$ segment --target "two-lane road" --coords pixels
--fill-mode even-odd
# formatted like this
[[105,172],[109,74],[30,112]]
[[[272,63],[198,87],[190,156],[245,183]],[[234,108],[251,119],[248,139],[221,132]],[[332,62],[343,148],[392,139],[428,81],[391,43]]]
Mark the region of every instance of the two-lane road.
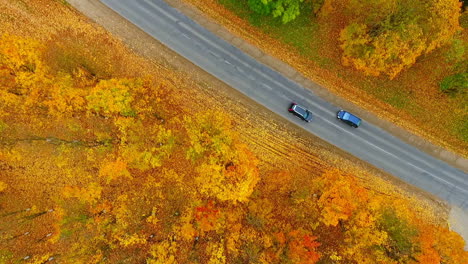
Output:
[[[369,163],[441,198],[468,211],[468,175],[460,170],[456,169],[441,161],[405,143],[379,128],[363,120],[362,126],[356,130],[336,120],[336,113],[340,108],[329,103],[316,96],[309,90],[302,87],[275,71],[260,63],[251,57],[211,33],[168,5],[162,0],[101,0],[109,7],[168,47],[208,72],[251,98],[277,114],[302,127],[311,133]],[[286,111],[292,100],[310,109],[314,115],[312,123],[305,123]]]

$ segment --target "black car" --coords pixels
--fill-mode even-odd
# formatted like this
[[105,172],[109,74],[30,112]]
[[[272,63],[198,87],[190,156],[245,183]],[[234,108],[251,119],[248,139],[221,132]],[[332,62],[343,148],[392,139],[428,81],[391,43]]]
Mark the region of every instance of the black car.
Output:
[[310,111],[303,107],[295,103],[292,103],[289,108],[288,110],[291,114],[292,113],[297,116],[303,120],[307,122],[310,122],[312,119],[312,114]]
[[346,111],[342,110],[341,110],[337,112],[337,118],[347,124],[351,126],[356,128],[360,126],[361,122],[361,119],[354,115]]

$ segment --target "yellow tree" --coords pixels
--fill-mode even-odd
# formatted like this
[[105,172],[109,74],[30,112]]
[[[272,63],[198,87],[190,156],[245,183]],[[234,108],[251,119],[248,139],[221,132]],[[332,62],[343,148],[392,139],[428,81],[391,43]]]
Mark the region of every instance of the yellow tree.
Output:
[[135,115],[134,111],[132,108],[131,104],[133,100],[132,91],[138,86],[142,85],[140,81],[138,81],[127,79],[112,79],[108,80],[101,80],[92,90],[88,96],[86,96],[88,110],[100,114],[108,116],[118,114],[125,116],[131,116]]
[[351,175],[344,174],[336,169],[328,170],[318,179],[314,181],[315,193],[319,195],[317,203],[321,214],[320,221],[327,226],[337,226],[340,222],[343,233],[343,242],[341,248],[341,255],[348,260],[353,260],[359,263],[392,263],[392,260],[386,256],[384,251],[378,250],[387,244],[388,238],[387,233],[379,228],[378,217],[381,204],[381,200],[370,191],[367,190]]
[[381,1],[349,1],[347,5],[352,17],[351,22],[341,31],[340,38],[343,54],[342,58],[344,65],[351,65],[369,75],[375,75],[386,74],[392,79],[404,69],[414,64],[418,57],[435,49],[447,43],[460,28],[458,20],[460,13],[460,3],[456,0],[432,0],[428,1],[418,0],[406,0],[402,1],[387,1],[391,4],[385,4]]
[[9,107],[14,107],[15,111],[21,110],[30,113],[36,109],[29,107],[39,105],[44,101],[45,95],[44,89],[53,83],[52,79],[47,74],[47,68],[42,61],[41,56],[43,47],[40,42],[33,39],[6,34],[0,37],[0,75],[4,81],[0,87],[0,108]]
[[194,118],[187,117],[185,121],[185,125],[190,146],[187,152],[187,158],[191,160],[197,165],[196,170],[198,174],[196,181],[200,188],[200,192],[207,196],[215,197],[222,201],[246,201],[254,189],[259,179],[257,165],[258,161],[248,149],[246,145],[240,143],[237,135],[233,130],[232,124],[228,116],[220,112],[208,111],[208,112],[196,114]]

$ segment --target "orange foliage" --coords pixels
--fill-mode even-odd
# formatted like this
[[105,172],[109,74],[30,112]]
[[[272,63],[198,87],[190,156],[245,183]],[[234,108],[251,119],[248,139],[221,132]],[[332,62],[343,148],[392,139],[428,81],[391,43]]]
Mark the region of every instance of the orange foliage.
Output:
[[220,212],[217,208],[216,210],[213,201],[209,201],[205,206],[196,207],[195,210],[195,218],[198,223],[200,228],[203,233],[206,232],[212,231],[217,229],[218,225],[218,220],[220,216]]
[[346,220],[351,217],[355,210],[361,205],[367,201],[367,193],[365,189],[359,186],[351,175],[344,175],[338,170],[335,169],[326,171],[316,182],[316,191],[320,193],[318,203],[321,210],[321,221],[326,225],[336,226],[340,220]]
[[[441,263],[454,264],[468,264],[468,251],[464,251],[465,243],[466,243],[460,235],[455,232],[451,231],[444,227],[431,226],[430,229],[435,230],[435,239],[436,243],[435,247],[439,254],[441,259]],[[426,232],[430,232],[428,229]]]
[[291,259],[293,263],[304,264],[310,264],[317,263],[320,258],[320,254],[317,251],[317,249],[320,245],[320,243],[316,242],[317,237],[305,234],[306,235],[300,235],[300,232],[296,231],[292,231],[287,235],[291,240],[288,245],[288,250],[289,248],[288,254]]
[[127,169],[127,163],[119,159],[115,160],[117,161],[109,161],[102,164],[100,169],[99,172],[99,176],[105,178],[107,183],[107,184],[114,179],[121,177],[125,177],[131,179],[132,177],[128,170]]
[[421,232],[419,237],[418,240],[420,241],[421,253],[416,256],[416,259],[421,263],[434,264],[438,264],[441,262],[441,258],[436,248],[435,247],[436,245],[435,238],[431,232],[425,231],[427,232]]

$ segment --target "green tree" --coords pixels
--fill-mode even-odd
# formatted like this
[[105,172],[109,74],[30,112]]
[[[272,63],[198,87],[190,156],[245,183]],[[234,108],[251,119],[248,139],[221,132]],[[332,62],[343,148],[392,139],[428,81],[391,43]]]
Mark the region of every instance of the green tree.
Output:
[[465,93],[468,88],[468,72],[463,72],[465,73],[461,73],[448,76],[441,81],[440,83],[440,87],[441,91],[450,95],[453,96],[459,93]]
[[300,9],[301,5],[305,0],[248,0],[248,4],[251,10],[257,13],[264,15],[271,15],[276,18],[280,16],[283,23],[287,23],[295,19],[300,13]]

